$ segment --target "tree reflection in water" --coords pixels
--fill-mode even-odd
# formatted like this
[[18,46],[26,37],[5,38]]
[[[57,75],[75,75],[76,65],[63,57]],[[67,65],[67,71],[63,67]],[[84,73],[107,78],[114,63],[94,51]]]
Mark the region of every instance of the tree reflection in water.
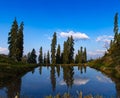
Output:
[[21,78],[17,78],[19,79],[14,79],[14,81],[10,83],[10,84],[6,86],[7,90],[6,93],[7,91],[7,98],[13,98],[17,95],[20,94],[21,88]]
[[0,89],[5,88],[7,89],[5,89],[7,96],[7,98],[16,98],[14,97],[18,94],[20,94],[21,88],[21,77],[13,75],[12,77],[11,75],[4,73],[0,73],[0,76],[3,76],[1,77],[0,78]]
[[81,74],[83,73],[83,69],[85,74],[86,72],[86,66],[84,65],[80,65],[79,67],[78,65],[78,71],[79,69]]
[[42,75],[42,65],[41,67],[40,65],[39,70],[40,75]]
[[50,77],[52,86],[52,90],[55,91],[56,85],[56,80],[55,71],[55,67],[53,66],[51,66]]
[[[74,85],[78,86],[87,84],[89,82],[89,78],[80,77],[75,75],[75,71],[77,67],[79,69],[78,74],[80,71],[80,74],[86,73],[87,69],[85,65],[78,66],[75,68],[72,66],[68,66],[64,65],[62,66],[56,65],[52,65],[54,66],[46,66],[46,67],[48,70],[46,72],[48,71],[48,74],[50,71],[50,75],[48,75],[49,79],[50,79],[52,91],[55,92],[57,90],[56,85],[60,84],[60,86],[66,85],[67,86],[67,90],[71,89]],[[9,72],[8,74],[6,73],[0,72],[0,89],[6,88],[3,90],[5,90],[7,98],[14,98],[17,93],[20,94],[21,94],[21,86],[22,82],[21,77],[24,75],[11,75]],[[112,81],[114,81],[114,82],[116,86],[116,97],[119,98],[120,96],[120,80],[115,79],[111,77]],[[39,69],[38,74],[43,75],[45,75],[41,72],[44,71],[45,67],[45,65],[43,69],[43,66],[40,66]],[[57,84],[56,82],[58,78],[61,78],[59,82]],[[37,71],[33,70],[32,69],[33,75],[37,73],[35,72]],[[63,76],[60,74],[63,73]]]
[[60,66],[56,66],[57,74],[59,78],[60,76]]
[[66,83],[68,88],[71,87],[72,87],[74,80],[73,76],[74,74],[74,70],[73,66],[63,66],[63,78]]

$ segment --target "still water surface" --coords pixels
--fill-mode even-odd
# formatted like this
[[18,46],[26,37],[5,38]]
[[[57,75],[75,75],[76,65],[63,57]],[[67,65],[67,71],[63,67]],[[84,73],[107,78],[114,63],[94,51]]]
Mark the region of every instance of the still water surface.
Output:
[[83,95],[90,95],[88,94],[97,95],[101,95],[108,98],[112,96],[116,97],[117,95],[116,86],[114,82],[109,78],[100,72],[88,67],[82,67],[78,66],[74,67],[69,66],[59,67],[61,66],[51,67],[41,67],[43,66],[39,67],[30,72],[29,72],[22,77],[17,79],[17,78],[12,81],[9,82],[12,82],[4,85],[4,82],[2,87],[0,87],[0,95],[3,96],[14,96],[17,92],[20,93],[21,96],[27,96],[37,98],[44,98],[45,96],[52,95],[61,94],[61,95],[67,92],[71,95],[75,97],[77,96],[78,92],[82,91],[83,93]]

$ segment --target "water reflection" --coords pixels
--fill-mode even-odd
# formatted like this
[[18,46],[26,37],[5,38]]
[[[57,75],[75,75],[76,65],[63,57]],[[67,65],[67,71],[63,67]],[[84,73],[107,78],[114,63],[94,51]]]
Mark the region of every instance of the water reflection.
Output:
[[78,66],[78,71],[79,69],[81,74],[82,74],[84,70],[84,73],[86,73],[86,66],[84,65],[80,65],[82,66]]
[[111,79],[110,81],[110,78],[103,76],[96,76],[96,77],[99,82],[108,83],[113,83]]
[[[74,67],[72,66],[66,66],[62,65],[64,66],[51,66],[50,69],[51,67],[50,74],[50,78],[53,92],[54,90],[55,92],[56,86],[56,74],[57,72],[57,76],[60,77],[60,70],[62,67],[63,75],[63,80],[59,82],[61,83],[58,84],[63,85],[67,85],[68,88],[72,88],[72,86],[73,84],[78,85],[86,84],[89,80],[90,79],[84,78],[75,78],[74,80]],[[86,66],[78,66],[78,71],[79,69],[81,73],[83,73],[83,69],[85,74],[86,72]],[[41,65],[39,69],[40,71],[40,76],[42,73],[42,67]]]
[[111,78],[115,83],[116,85],[116,89],[117,93],[116,98],[120,98],[120,80],[119,79]]
[[56,66],[57,72],[57,76],[60,77],[60,66]]
[[71,87],[72,87],[74,79],[73,77],[74,73],[74,69],[73,66],[67,66],[69,67],[64,66],[62,67],[63,69],[63,78],[66,83],[68,88]]
[[55,67],[53,66],[51,66],[50,77],[52,86],[52,90],[55,91],[56,85],[56,80],[55,71]]
[[11,74],[9,73],[0,72],[0,89],[6,88],[4,90],[6,93],[5,97],[6,96],[8,98],[13,98],[18,94],[20,94],[21,88],[21,77],[13,75],[11,77]]
[[[26,95],[27,93],[28,97],[30,95],[35,96],[35,98],[47,95],[53,94],[62,93],[62,94],[69,91],[70,93],[71,91],[74,96],[76,92],[77,91],[83,91],[83,93],[84,95],[89,94],[99,94],[99,93],[104,96],[104,95],[108,96],[113,94],[113,96],[115,96],[118,98],[120,97],[120,80],[117,80],[112,78],[112,80],[99,72],[98,72],[95,70],[87,67],[83,65],[74,67],[72,66],[68,66],[64,65],[62,66],[41,66],[38,68],[33,70],[29,73],[24,76],[26,77],[22,77],[22,75],[12,75],[1,72],[0,73],[0,95],[7,96],[7,98],[14,98],[17,93],[18,93],[21,95]],[[112,86],[110,85],[114,85],[115,82],[115,85],[116,89]],[[4,91],[6,93],[1,93]],[[40,93],[40,96],[36,96],[39,95]],[[104,89],[105,87],[105,91]],[[108,94],[105,94],[106,93]]]
[[42,65],[41,67],[40,65],[39,70],[40,75],[42,75]]
[[[75,78],[73,83],[75,84],[73,85],[78,85],[78,86],[87,84],[89,81],[89,79],[87,78]],[[62,85],[66,85],[65,81],[60,81],[60,83],[58,84]],[[68,84],[67,86],[69,87]],[[71,84],[71,86],[72,86],[72,85]]]
[[17,78],[19,79],[14,79],[14,81],[13,81],[8,85],[6,87],[7,91],[6,89],[7,97],[8,98],[14,98],[15,96],[20,94],[21,88],[21,78]]
[[[74,72],[75,74],[74,67],[72,66],[66,66],[62,65],[64,66],[59,67],[61,66],[51,66],[50,75],[51,82],[52,88],[52,90],[55,91],[56,87],[56,74],[57,72],[57,76],[60,77],[60,73],[61,75],[60,71],[62,68],[63,76],[63,80],[59,81],[59,85],[64,86],[65,86],[66,84],[67,88],[72,88],[73,84],[74,85],[78,86],[85,85],[91,80],[89,78],[85,77],[74,77]],[[106,77],[107,76],[102,75],[104,76],[97,76],[93,78],[96,78],[99,82],[108,83],[113,83],[111,79]],[[79,70],[81,75],[86,73],[87,71],[87,70],[86,66],[82,65],[83,66],[78,66],[78,70]],[[116,88],[117,92],[116,97],[120,97],[120,89],[117,88],[120,88],[120,84],[119,81],[116,85],[117,87]],[[114,82],[116,83],[115,80]],[[117,85],[118,84],[119,82],[119,85]]]

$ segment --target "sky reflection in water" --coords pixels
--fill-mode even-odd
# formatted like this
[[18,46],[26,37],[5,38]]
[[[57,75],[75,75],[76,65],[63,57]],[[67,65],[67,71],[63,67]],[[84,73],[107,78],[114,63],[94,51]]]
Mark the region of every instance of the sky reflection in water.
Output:
[[[8,86],[12,88],[14,87],[12,86],[20,88],[15,92],[19,92],[21,96],[28,96],[36,98],[44,98],[44,96],[50,95],[54,95],[59,94],[57,93],[64,94],[65,92],[69,92],[72,96],[76,96],[78,91],[79,92],[82,91],[84,96],[89,94],[106,96],[107,97],[116,96],[117,94],[114,82],[109,78],[104,75],[100,72],[95,70],[88,67],[75,67],[67,66],[69,67],[62,66],[64,67],[57,66],[55,67],[41,67],[37,68],[31,72],[29,72],[20,79],[15,83],[20,83],[15,85],[10,86]],[[4,88],[0,88],[0,95],[7,96],[8,96],[8,93],[12,93],[11,94],[13,93],[9,91],[8,87],[2,87]],[[7,89],[2,89],[5,88]]]

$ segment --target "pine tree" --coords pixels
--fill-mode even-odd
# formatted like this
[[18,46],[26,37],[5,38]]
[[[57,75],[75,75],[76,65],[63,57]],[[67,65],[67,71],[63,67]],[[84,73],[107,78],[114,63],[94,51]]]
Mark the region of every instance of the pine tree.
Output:
[[64,43],[63,56],[63,62],[64,64],[68,64],[69,60],[68,59],[69,55],[68,52],[69,54],[68,49],[68,45],[66,41]]
[[75,62],[76,64],[81,63],[86,63],[87,61],[87,52],[85,47],[83,51],[83,47],[80,47],[80,51],[79,49],[78,52],[75,57]]
[[83,57],[83,63],[86,63],[87,61],[87,55],[86,48],[84,48]]
[[52,42],[51,45],[51,63],[54,64],[56,63],[56,48],[57,40],[56,31],[53,36]]
[[60,44],[58,44],[58,46],[56,56],[56,63],[59,64],[60,64],[60,60],[61,62],[60,58],[61,57],[60,53],[61,55],[60,50]]
[[109,56],[111,56],[113,60],[113,63],[117,65],[118,64],[119,66],[120,62],[120,58],[119,60],[120,56],[120,33],[118,33],[119,28],[117,27],[119,27],[118,24],[118,13],[116,13],[114,19],[114,39],[115,40],[111,41],[109,51],[108,49],[109,53]]
[[16,59],[16,44],[17,40],[16,42],[18,29],[18,24],[16,20],[16,17],[15,20],[14,20],[10,31],[8,35],[8,41],[9,47],[8,45],[9,53],[9,57]]
[[16,48],[16,55],[17,61],[21,61],[21,59],[23,55],[23,25],[24,27],[23,21],[20,25],[20,27],[17,34]]
[[43,58],[42,47],[40,47],[40,52],[39,50],[40,53],[38,58],[39,64],[43,64]]
[[45,54],[44,52],[44,64],[47,64],[46,52]]
[[118,13],[115,14],[114,23],[114,35],[115,33],[114,37],[114,41],[112,45],[112,54],[111,52],[112,57],[115,62],[113,62],[119,65],[120,63],[120,34],[118,30],[119,30],[118,21]]
[[30,63],[31,61],[30,62],[31,57],[30,59],[31,55],[31,53],[30,51],[27,55],[27,62]]
[[83,47],[80,47],[79,56],[79,63],[83,63]]
[[72,36],[70,37],[68,37],[67,41],[64,42],[63,56],[63,63],[66,64],[74,63],[74,57],[73,59],[74,55],[74,41]]
[[118,13],[116,13],[114,19],[114,35],[115,33],[114,37],[114,41],[117,41],[118,37],[117,39],[118,33],[118,29],[119,31],[118,24]]
[[48,50],[47,55],[47,64],[50,64],[50,55]]
[[76,54],[75,59],[75,64],[78,64],[79,63],[79,59],[78,54]]
[[28,61],[27,59],[28,63],[30,63],[36,64],[37,63],[36,58],[37,57],[35,49],[33,49],[31,53],[28,54]]
[[63,53],[61,53],[60,62],[60,64],[63,64]]
[[68,41],[69,45],[69,63],[74,63],[74,57],[73,59],[74,55],[74,41],[72,36],[71,35],[69,42]]
[[71,63],[70,62],[70,50],[71,46],[70,48],[71,40],[69,36],[66,43],[67,43],[67,56],[68,60],[67,64]]
[[12,58],[17,61],[21,61],[21,59],[23,56],[23,27],[24,25],[22,21],[18,30],[18,24],[16,18],[14,19],[16,20],[14,20],[10,31],[8,35],[8,41],[9,47],[8,45],[9,53],[9,57]]

